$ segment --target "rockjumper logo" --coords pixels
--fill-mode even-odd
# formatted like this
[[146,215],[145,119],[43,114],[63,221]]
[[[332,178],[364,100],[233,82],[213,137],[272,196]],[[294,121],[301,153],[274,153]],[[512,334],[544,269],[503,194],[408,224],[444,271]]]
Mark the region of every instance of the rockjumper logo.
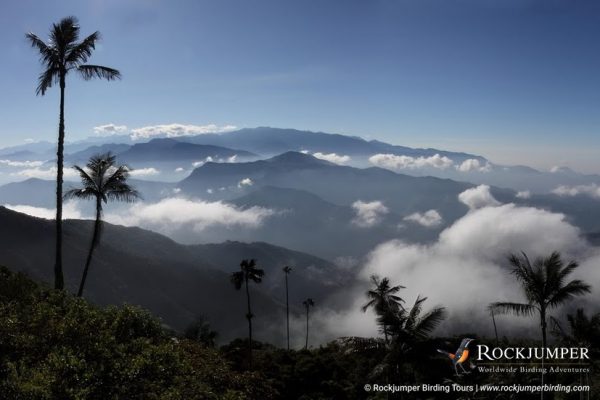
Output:
[[498,347],[491,348],[485,345],[477,345],[478,355],[477,361],[515,360],[563,360],[567,359],[574,360],[589,360],[588,348],[569,347],[547,348],[511,347],[502,348]]
[[[451,360],[457,376],[462,374],[462,373],[466,374],[471,373],[464,368],[463,364],[469,360],[469,351],[468,347],[471,342],[475,340],[470,338],[464,338],[461,343],[456,353],[450,353],[446,351],[438,349],[437,351],[447,356]],[[469,365],[470,369],[475,368],[475,365],[469,361]],[[460,367],[462,371],[460,374],[457,367]]]

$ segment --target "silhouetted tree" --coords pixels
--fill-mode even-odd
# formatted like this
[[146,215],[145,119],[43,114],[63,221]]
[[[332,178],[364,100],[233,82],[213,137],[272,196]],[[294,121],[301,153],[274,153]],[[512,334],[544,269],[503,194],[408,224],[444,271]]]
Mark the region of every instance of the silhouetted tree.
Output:
[[287,344],[287,350],[291,349],[290,348],[290,344],[289,323],[289,296],[288,279],[288,275],[292,272],[292,268],[288,266],[286,266],[282,269],[285,275],[285,279],[286,299],[286,322]]
[[79,26],[76,17],[67,17],[52,26],[49,39],[47,43],[31,32],[25,35],[33,47],[37,49],[40,55],[40,61],[44,69],[38,78],[37,95],[45,95],[46,91],[55,84],[59,85],[60,91],[59,126],[57,152],[56,218],[56,247],[54,271],[55,279],[55,288],[64,289],[64,279],[62,265],[62,206],[65,125],[64,111],[66,78],[71,71],[77,72],[85,80],[96,78],[111,80],[121,78],[118,70],[102,66],[85,64],[90,57],[100,37],[99,32],[95,32],[79,42]]
[[[401,308],[404,300],[395,294],[406,287],[400,286],[391,286],[389,279],[385,278],[381,279],[376,275],[372,275],[370,279],[374,287],[366,292],[368,302],[361,308],[364,313],[370,308],[373,308],[378,316],[381,316],[385,314],[389,311],[395,311]],[[387,326],[384,322],[382,329],[386,342],[388,342],[388,331]]]
[[213,348],[215,345],[216,339],[218,335],[217,331],[212,330],[210,325],[204,316],[200,316],[185,329],[184,333],[184,337],[199,343],[207,347]]
[[102,221],[103,205],[111,201],[118,201],[133,202],[140,197],[139,193],[132,187],[127,182],[129,171],[128,167],[123,165],[119,166],[115,165],[116,159],[114,155],[107,153],[92,156],[86,165],[85,169],[77,166],[72,167],[78,171],[82,182],[82,187],[69,190],[64,195],[65,199],[73,198],[87,200],[91,199],[95,201],[95,221],[91,244],[88,253],[83,273],[78,290],[77,296],[81,297],[83,293],[84,288],[94,252],[101,238],[103,221]]
[[231,275],[231,282],[233,283],[236,290],[240,290],[245,285],[247,300],[247,312],[246,317],[248,321],[249,334],[248,349],[249,366],[252,367],[252,321],[253,315],[251,310],[251,306],[249,286],[249,282],[252,281],[256,283],[261,283],[265,271],[256,267],[256,260],[252,259],[250,260],[243,260],[240,264],[240,271],[233,272]]
[[379,352],[384,350],[385,354],[380,363],[375,366],[369,375],[369,379],[378,379],[383,378],[389,382],[400,379],[402,365],[411,371],[411,365],[415,364],[423,355],[420,347],[429,337],[430,333],[446,318],[446,311],[444,307],[436,307],[423,313],[423,304],[428,298],[418,296],[411,309],[400,307],[394,309],[390,308],[385,312],[378,316],[377,320],[378,324],[387,326],[390,341],[379,338],[351,337],[344,337],[340,339],[341,344],[355,351]]
[[547,347],[547,314],[549,309],[556,308],[572,298],[590,292],[590,286],[582,281],[577,279],[566,282],[567,277],[578,267],[578,263],[574,261],[569,262],[565,267],[559,252],[553,252],[549,257],[536,259],[533,264],[524,252],[520,257],[514,254],[508,258],[512,268],[511,272],[518,280],[525,295],[526,303],[506,302],[496,302],[491,304],[491,309],[499,313],[511,313],[521,316],[532,316],[537,313],[539,317],[542,336],[543,348]]
[[305,349],[309,348],[308,347],[309,329],[309,309],[315,305],[313,299],[309,298],[302,302],[306,310],[306,334]]

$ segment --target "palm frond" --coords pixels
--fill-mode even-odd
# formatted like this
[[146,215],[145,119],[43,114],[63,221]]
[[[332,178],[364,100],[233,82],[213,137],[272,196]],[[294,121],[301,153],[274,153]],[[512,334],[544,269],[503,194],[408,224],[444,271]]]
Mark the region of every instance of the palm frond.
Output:
[[236,290],[240,290],[243,284],[244,280],[244,273],[241,271],[236,271],[231,274],[230,279],[234,286]]
[[96,78],[108,80],[108,81],[113,80],[120,79],[121,75],[119,71],[115,69],[107,67],[96,65],[80,65],[75,68],[84,80],[90,80]]
[[424,339],[445,319],[447,315],[445,307],[437,307],[425,313],[426,314],[419,318],[418,322],[415,324],[413,330],[416,337],[420,339]]
[[80,28],[76,17],[70,16],[62,19],[57,24],[53,24],[50,34],[50,39],[54,46],[56,46],[58,53],[64,64],[65,57],[70,50],[74,47],[79,38],[79,32]]
[[587,284],[580,280],[573,280],[558,289],[550,299],[548,299],[547,304],[551,307],[556,307],[563,303],[570,298],[592,292],[591,291],[591,286]]
[[36,95],[40,95],[44,96],[47,90],[53,86],[53,84],[58,83],[60,77],[59,70],[53,67],[50,67],[41,73],[38,78],[38,85],[36,89]]
[[100,33],[97,31],[86,37],[83,41],[82,41],[73,47],[69,52],[66,57],[66,64],[72,64],[77,65],[85,63],[89,58],[92,54],[95,47],[96,42],[100,39]]
[[96,180],[86,171],[82,168],[76,165],[72,167],[79,173],[84,188],[88,188],[93,189],[97,191],[100,189],[97,184]]
[[509,302],[496,302],[491,304],[490,305],[490,309],[499,314],[512,314],[520,316],[533,316],[536,310],[535,306],[528,304]]
[[55,45],[45,43],[43,40],[33,33],[31,32],[26,34],[26,38],[30,43],[32,47],[37,49],[39,53],[40,57],[40,61],[44,66],[49,67],[57,67],[59,62],[58,56]]
[[88,188],[74,188],[76,189],[71,189],[67,191],[62,195],[65,200],[72,199],[77,199],[88,200],[96,198],[98,196],[97,192],[92,189]]

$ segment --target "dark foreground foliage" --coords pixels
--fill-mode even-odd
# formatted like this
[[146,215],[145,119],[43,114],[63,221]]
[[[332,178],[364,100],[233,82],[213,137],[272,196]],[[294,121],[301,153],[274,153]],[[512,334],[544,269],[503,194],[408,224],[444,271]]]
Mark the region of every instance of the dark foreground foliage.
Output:
[[[455,376],[451,364],[436,349],[454,350],[463,337],[412,339],[406,336],[396,343],[372,338],[345,338],[311,350],[289,351],[253,341],[253,372],[248,372],[248,339],[237,339],[217,350],[210,347],[214,342],[214,333],[203,319],[186,331],[187,340],[166,330],[159,321],[142,309],[129,306],[98,308],[65,292],[41,287],[24,276],[0,267],[0,400],[75,399],[153,400],[212,399],[298,399],[302,400],[349,399],[540,399],[539,394],[426,393],[389,395],[364,391],[364,384],[444,384],[479,385],[508,383],[539,384],[539,374],[486,374],[473,370],[469,375]],[[557,344],[590,347],[592,373],[554,375],[547,378],[548,384],[592,384],[593,392],[583,398],[598,399],[598,391],[598,320],[580,313],[570,318],[568,326],[557,327]],[[500,339],[500,346],[540,346],[536,341]],[[545,399],[580,399],[580,393],[546,395]],[[479,342],[494,346],[495,342],[480,338]]]
[[167,400],[196,399],[272,399],[275,393],[257,373],[233,371],[217,351],[188,340],[175,338],[162,328],[160,322],[144,310],[130,306],[98,308],[65,292],[41,288],[23,275],[12,273],[0,267],[0,393],[2,399],[59,399],[63,400],[76,399],[163,399]]

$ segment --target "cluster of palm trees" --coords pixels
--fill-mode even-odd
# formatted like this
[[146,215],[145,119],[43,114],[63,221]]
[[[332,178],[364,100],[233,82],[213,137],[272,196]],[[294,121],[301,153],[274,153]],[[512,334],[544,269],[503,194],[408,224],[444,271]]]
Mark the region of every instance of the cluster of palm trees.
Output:
[[383,352],[384,355],[379,363],[372,370],[368,378],[372,380],[383,379],[387,382],[392,382],[408,379],[407,370],[422,357],[422,346],[432,332],[446,318],[446,311],[444,307],[436,307],[424,312],[423,307],[427,298],[418,296],[410,309],[404,306],[405,300],[397,294],[406,287],[392,284],[387,277],[382,278],[376,275],[371,275],[372,286],[366,293],[367,301],[360,309],[365,312],[371,309],[375,312],[377,325],[384,338],[352,337],[344,337],[340,339],[340,343],[351,351],[368,352]]
[[[57,84],[60,89],[59,119],[57,153],[56,204],[56,226],[54,276],[54,285],[56,289],[64,289],[64,278],[62,258],[62,221],[65,121],[64,117],[66,78],[71,72],[76,73],[85,80],[97,78],[110,81],[120,79],[121,75],[118,70],[100,65],[87,64],[100,38],[100,33],[97,31],[79,41],[80,28],[76,17],[66,17],[51,27],[47,43],[34,33],[27,33],[26,37],[33,48],[37,49],[43,69],[38,78],[37,95],[45,95],[48,89]],[[95,198],[97,202],[97,214],[92,243],[78,293],[82,293],[92,255],[100,237],[101,227],[100,217],[101,211],[101,202],[116,199],[130,199],[134,197],[133,192],[126,194],[120,191],[117,195],[106,192],[102,193],[102,189],[98,184],[102,178],[93,174],[101,170],[93,171],[89,174],[82,169],[79,169],[86,191],[79,195],[74,192],[69,192],[69,197],[78,197],[87,199]],[[126,172],[121,172],[120,177],[126,179]],[[122,181],[119,190],[124,189],[126,185]],[[102,168],[106,167],[110,162],[105,162]],[[110,167],[103,172],[106,174]],[[113,189],[106,187],[109,191]]]
[[[250,368],[252,364],[252,345],[253,341],[252,336],[252,320],[254,316],[252,312],[251,303],[250,288],[249,284],[253,282],[260,285],[265,274],[265,270],[258,268],[256,259],[246,259],[241,261],[239,271],[235,271],[231,273],[230,279],[236,290],[240,290],[245,287],[247,308],[246,318],[248,322],[248,361]],[[291,266],[286,266],[282,268],[285,278],[286,304],[286,329],[287,349],[290,350],[289,317],[289,292],[288,277],[292,270]],[[313,298],[308,298],[302,303],[306,311],[306,326],[305,349],[308,349],[309,331],[309,309],[315,305]]]
[[[591,286],[579,279],[568,280],[569,276],[578,268],[578,262],[572,261],[565,264],[558,252],[553,252],[549,256],[537,258],[532,263],[525,253],[518,255],[512,254],[509,258],[512,273],[522,288],[525,302],[495,302],[488,306],[493,318],[497,338],[495,315],[510,313],[520,316],[539,317],[542,345],[545,349],[548,345],[547,333],[548,317],[554,326],[553,332],[559,341],[597,348],[600,343],[600,312],[588,317],[583,309],[578,309],[575,314],[566,316],[570,329],[570,334],[565,331],[558,320],[548,315],[549,311],[563,305],[569,300],[590,292]],[[418,354],[416,350],[445,317],[445,309],[440,306],[422,314],[422,308],[426,298],[418,297],[410,310],[404,306],[405,300],[398,293],[406,287],[392,284],[388,278],[383,278],[373,275],[371,279],[372,286],[366,293],[367,301],[361,308],[364,313],[371,308],[376,313],[376,321],[383,338],[341,337],[341,343],[353,351],[383,351],[385,355],[382,362],[374,368],[370,378],[399,379],[402,375],[402,368],[411,364],[412,356]]]

